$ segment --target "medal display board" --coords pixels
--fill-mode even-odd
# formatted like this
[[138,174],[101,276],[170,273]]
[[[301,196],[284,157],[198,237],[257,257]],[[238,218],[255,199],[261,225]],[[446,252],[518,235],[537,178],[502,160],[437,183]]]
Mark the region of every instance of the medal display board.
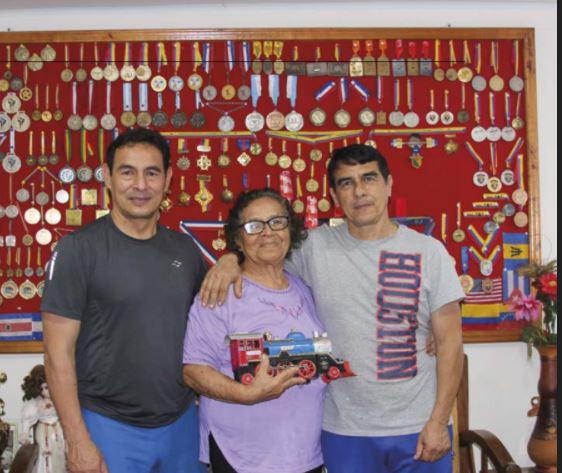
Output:
[[529,291],[528,282],[518,277],[516,267],[540,256],[534,36],[533,29],[364,29],[246,30],[124,31],[0,33],[0,351],[41,351],[39,309],[46,263],[58,238],[110,212],[110,197],[103,185],[101,171],[106,147],[117,133],[134,126],[157,128],[170,142],[174,175],[170,193],[162,205],[161,224],[191,235],[210,262],[225,251],[222,223],[236,194],[245,189],[269,186],[281,191],[310,227],[339,215],[330,199],[325,168],[332,149],[360,142],[378,148],[389,162],[394,181],[390,215],[442,240],[454,260],[468,299],[463,304],[463,328],[466,342],[518,340],[522,326],[508,307],[510,296]]

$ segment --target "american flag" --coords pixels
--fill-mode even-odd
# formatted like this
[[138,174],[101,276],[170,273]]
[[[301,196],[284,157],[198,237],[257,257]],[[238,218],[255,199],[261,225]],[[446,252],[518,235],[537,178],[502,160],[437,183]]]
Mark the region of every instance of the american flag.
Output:
[[465,303],[473,304],[482,303],[491,303],[502,302],[502,278],[492,278],[492,290],[488,292],[485,292],[482,287],[483,279],[474,279],[474,286],[468,295],[467,294],[464,300]]

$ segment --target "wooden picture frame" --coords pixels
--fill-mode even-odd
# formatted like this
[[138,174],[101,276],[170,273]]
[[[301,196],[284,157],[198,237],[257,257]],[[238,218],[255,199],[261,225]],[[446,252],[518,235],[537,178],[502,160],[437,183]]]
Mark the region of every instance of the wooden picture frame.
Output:
[[[521,45],[523,78],[525,83],[525,127],[524,136],[526,151],[527,188],[529,197],[527,208],[529,216],[528,230],[529,238],[529,257],[531,261],[540,261],[540,210],[537,109],[534,29],[530,28],[306,28],[283,28],[261,29],[250,28],[244,29],[143,30],[95,31],[56,31],[0,32],[0,49],[4,44],[73,43],[143,42],[210,41],[257,41],[261,40],[298,41],[339,41],[349,43],[354,40],[360,41],[378,38],[384,38],[388,40],[459,40],[483,41],[492,40],[519,40]],[[465,332],[464,337],[465,342],[495,342],[520,340],[520,328],[507,330],[474,330]],[[0,342],[0,353],[42,353],[44,343],[37,341],[23,341],[11,342]]]

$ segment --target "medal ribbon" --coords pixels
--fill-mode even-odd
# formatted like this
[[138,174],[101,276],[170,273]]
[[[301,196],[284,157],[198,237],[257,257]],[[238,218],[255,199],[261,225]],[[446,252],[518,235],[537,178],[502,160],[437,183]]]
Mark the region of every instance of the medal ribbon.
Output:
[[180,91],[176,91],[175,94],[175,110],[176,112],[180,110],[181,106],[181,100]]
[[105,146],[104,143],[104,132],[103,128],[99,128],[101,129],[98,129],[98,141],[97,139],[98,145],[98,152],[100,165],[102,165],[104,161]]
[[141,62],[144,66],[145,65],[148,63],[148,55],[149,51],[148,42],[144,42],[141,47]]
[[111,101],[111,81],[107,81],[106,84],[106,114],[110,115],[111,111],[110,105]]
[[440,40],[436,39],[435,42],[434,51],[435,59],[435,63],[436,67],[440,68]]
[[130,111],[132,111],[132,84],[129,82],[124,82],[123,85],[123,109],[125,112]]
[[243,63],[244,71],[246,72],[249,70],[251,62],[250,43],[247,41],[243,41],[242,44],[242,49]]
[[430,110],[433,111],[434,111],[435,100],[434,99],[434,89],[430,89]]
[[496,174],[497,168],[497,152],[496,143],[494,142],[490,142],[489,145],[491,161],[491,167],[492,173],[495,177]]
[[85,164],[86,166],[87,156],[87,147],[86,134],[86,130],[82,127],[80,138],[80,148],[81,160],[84,166]]
[[524,190],[525,186],[524,185],[524,164],[523,166],[524,160],[523,162],[524,157],[523,154],[519,154],[517,158],[517,166],[518,164],[517,172],[519,188],[523,190]]
[[469,267],[469,248],[466,246],[462,246],[461,249],[461,258],[462,270],[463,274],[467,274]]
[[97,42],[94,42],[94,59],[95,67],[98,67],[99,57],[98,51],[98,47]]
[[422,57],[425,59],[429,59],[429,53],[430,45],[429,41],[425,40],[422,43]]
[[462,215],[461,202],[457,202],[456,205],[457,208],[456,223],[457,228],[460,229],[461,227],[461,221]]
[[514,40],[513,45],[513,58],[514,66],[515,76],[518,76],[519,72],[519,40]]
[[196,72],[198,68],[201,64],[202,63],[202,59],[201,52],[199,46],[199,41],[198,43],[197,41],[193,43],[192,48],[192,53],[194,66],[193,67],[193,72]]
[[461,88],[461,110],[466,110],[466,85],[463,81]]
[[208,42],[203,44],[203,60],[202,67],[204,71],[205,71],[208,75],[210,70],[211,64],[211,44]]
[[90,114],[91,116],[92,110],[92,101],[93,97],[94,81],[95,80],[91,79],[89,80],[88,95],[88,114]]
[[[130,55],[130,50],[131,46],[129,42],[126,42],[124,50],[124,66],[128,66],[129,65]],[[81,57],[83,53],[83,52],[82,48],[81,51]]]
[[399,106],[400,102],[400,93],[399,80],[395,78],[394,87],[394,111],[398,111]]
[[280,79],[279,75],[275,74],[270,74],[268,77],[268,87],[269,95],[275,108],[277,107],[278,100],[280,93]]
[[28,154],[31,156],[33,156],[33,135],[34,133],[32,129],[29,133],[28,142]]
[[340,47],[338,43],[336,43],[334,47],[334,55],[336,62],[339,62],[340,56]]
[[234,43],[231,39],[226,42],[227,53],[228,63],[228,69],[230,73],[233,70],[235,58]]
[[453,40],[449,40],[449,47],[450,63],[451,67],[455,65],[456,63],[456,54],[454,48],[454,42]]
[[521,102],[521,92],[519,92],[517,96],[516,108],[515,115],[517,117],[521,116],[519,115]]
[[66,128],[65,133],[65,151],[67,159],[67,164],[69,164],[71,160],[72,151],[70,135],[70,130]]
[[285,170],[280,173],[280,182],[279,180],[280,187],[279,191],[284,198],[290,201],[294,200],[294,194],[290,171]]
[[512,149],[509,153],[507,158],[505,162],[507,167],[509,168],[515,156],[519,151],[521,148],[524,141],[522,137],[519,137],[516,141]]
[[450,110],[449,109],[449,90],[447,89],[445,89],[444,94],[444,106],[446,111]]
[[174,43],[174,67],[175,75],[178,75],[178,71],[180,66],[181,58],[181,43],[178,41]]
[[479,94],[475,92],[474,95],[474,110],[475,120],[477,124],[480,124],[480,98]]
[[496,41],[492,41],[491,44],[491,64],[495,74],[496,76],[498,73],[499,63],[498,65],[499,58],[499,54],[498,45]]
[[471,236],[480,246],[482,252],[484,255],[487,251],[490,245],[495,238],[499,231],[499,227],[497,228],[484,239],[472,224],[468,226],[468,231]]
[[77,113],[77,82],[73,82],[72,87],[72,111],[73,115],[76,115]]
[[298,78],[294,75],[290,75],[287,77],[286,92],[286,97],[290,100],[291,106],[294,110],[296,104],[297,96],[297,84]]
[[145,82],[139,82],[138,86],[139,96],[139,110],[144,112],[148,111],[148,84]]
[[261,75],[259,74],[251,74],[251,92],[252,104],[255,110],[257,106],[258,101],[262,94]]
[[340,102],[342,106],[343,106],[348,99],[349,97],[349,89],[348,85],[347,80],[345,77],[341,77],[339,82],[339,90]]
[[493,264],[497,259],[499,255],[501,249],[501,245],[497,245],[492,251],[489,256],[489,258],[484,258],[484,256],[478,252],[475,248],[471,246],[468,250],[470,254],[474,259],[480,263],[481,262],[486,259],[492,263]]
[[490,121],[492,126],[495,126],[495,97],[492,91],[489,94],[489,109]]
[[[69,67],[69,53],[68,46],[66,43],[64,48],[65,62],[65,68],[68,69]],[[8,59],[8,64],[9,64],[9,60]],[[8,65],[8,70],[9,68],[9,66]],[[9,53],[8,54],[9,56]]]
[[158,110],[161,111],[163,106],[163,97],[161,92],[158,92],[157,95]]
[[370,93],[366,86],[357,80],[355,79],[350,80],[351,84],[355,89],[362,97],[365,102],[367,102],[369,97],[370,97]]
[[505,92],[504,99],[505,106],[505,110],[506,126],[510,126],[511,111],[510,110],[510,96],[509,92]]
[[333,79],[322,86],[314,95],[316,101],[318,101],[321,99],[333,90],[336,87],[336,83]]
[[464,142],[465,146],[468,152],[471,156],[477,163],[480,171],[481,169],[482,171],[484,164],[484,160],[480,157],[471,144],[467,141]]
[[115,43],[111,43],[110,46],[110,61],[111,65],[114,65],[116,61],[116,47]]
[[382,103],[383,93],[383,80],[381,75],[377,76],[377,100],[380,105]]
[[305,228],[314,228],[318,226],[318,209],[317,204],[318,202],[316,197],[308,195],[306,201],[307,201],[306,205],[305,222]]
[[481,45],[481,43],[477,43],[475,47],[476,55],[476,67],[475,69],[477,74],[480,74],[482,62]]
[[413,103],[413,91],[412,80],[408,78],[407,83],[407,106],[409,111],[412,111]]
[[447,239],[447,223],[448,217],[447,213],[442,213],[441,218],[441,238],[444,243],[446,243]]
[[468,41],[464,39],[463,44],[463,58],[465,65],[471,64],[471,57],[468,45]]

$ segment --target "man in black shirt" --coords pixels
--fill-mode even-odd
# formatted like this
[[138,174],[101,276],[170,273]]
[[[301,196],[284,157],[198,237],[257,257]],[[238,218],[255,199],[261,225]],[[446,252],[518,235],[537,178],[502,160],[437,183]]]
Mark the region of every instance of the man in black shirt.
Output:
[[68,471],[73,472],[132,472],[189,473],[205,471],[198,461],[198,429],[194,393],[184,385],[182,377],[182,347],[189,308],[206,272],[206,267],[191,238],[158,225],[159,207],[171,182],[170,154],[168,144],[159,133],[145,129],[133,129],[121,134],[108,148],[103,178],[113,197],[112,213],[60,240],[47,266],[45,291],[42,303],[45,349],[45,364],[49,387],[63,427],[68,449]]

